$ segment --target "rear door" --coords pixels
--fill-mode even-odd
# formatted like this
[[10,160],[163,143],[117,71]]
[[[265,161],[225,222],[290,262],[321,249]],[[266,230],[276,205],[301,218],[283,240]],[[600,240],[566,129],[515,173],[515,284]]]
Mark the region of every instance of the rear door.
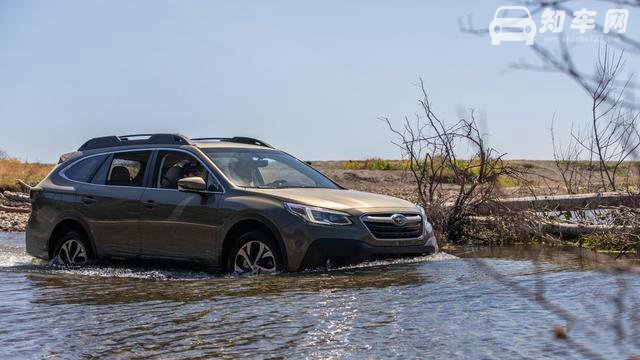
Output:
[[[219,193],[222,188],[206,167],[191,153],[178,150],[159,150],[155,158],[154,174],[149,186],[145,191],[141,201],[143,205],[141,222],[142,240],[141,249],[142,253],[149,256],[173,259],[202,259],[211,261],[218,258],[220,246],[216,242],[217,229],[215,220],[217,203],[220,197]],[[208,191],[204,193],[183,192],[178,190],[177,182],[182,178],[200,175],[208,185]]]
[[98,256],[130,256],[138,254],[140,242],[140,229],[141,199],[150,169],[150,159],[151,151],[137,151],[116,152],[108,156],[89,183],[80,186],[78,192],[78,209],[88,223],[93,235]]

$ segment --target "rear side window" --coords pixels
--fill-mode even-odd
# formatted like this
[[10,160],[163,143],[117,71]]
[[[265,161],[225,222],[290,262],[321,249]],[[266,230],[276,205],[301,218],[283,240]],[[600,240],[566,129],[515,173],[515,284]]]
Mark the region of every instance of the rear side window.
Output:
[[139,152],[126,152],[113,154],[109,166],[105,168],[108,171],[99,171],[96,177],[101,176],[102,179],[98,178],[94,179],[93,183],[101,183],[106,185],[129,186],[133,186],[142,187],[150,154],[149,150]]
[[64,175],[68,178],[75,181],[84,182],[88,182],[96,171],[97,167],[101,165],[105,159],[107,155],[100,155],[87,158],[80,161],[73,165],[64,172]]

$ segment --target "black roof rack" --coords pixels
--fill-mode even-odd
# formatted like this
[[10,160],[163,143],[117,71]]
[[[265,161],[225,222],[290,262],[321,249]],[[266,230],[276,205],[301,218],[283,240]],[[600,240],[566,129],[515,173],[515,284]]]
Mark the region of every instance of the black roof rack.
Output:
[[261,146],[270,148],[274,148],[265,142],[254,138],[248,137],[234,137],[230,138],[216,137],[207,137],[203,138],[194,138],[190,140],[197,141],[212,141],[229,142],[246,144],[253,145]]
[[160,133],[158,134],[135,134],[116,136],[111,136],[99,137],[91,139],[82,145],[78,150],[79,151],[91,150],[96,149],[132,145],[161,144],[183,145],[192,144],[189,138],[185,136],[177,134],[168,134]]

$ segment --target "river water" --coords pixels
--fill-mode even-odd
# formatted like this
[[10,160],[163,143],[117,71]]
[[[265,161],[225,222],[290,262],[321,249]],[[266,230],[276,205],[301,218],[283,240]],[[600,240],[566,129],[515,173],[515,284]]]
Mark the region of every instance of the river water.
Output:
[[[603,257],[575,250],[524,247],[467,249],[420,258],[376,262],[344,268],[267,276],[244,277],[211,275],[203,272],[152,267],[113,265],[74,270],[56,268],[27,256],[24,251],[24,233],[0,233],[0,359],[49,358],[112,358],[133,357],[156,358],[376,358],[391,357],[414,358],[626,358],[640,354],[640,274],[627,271],[604,271],[599,267]],[[566,331],[567,338],[555,336],[554,331]]]

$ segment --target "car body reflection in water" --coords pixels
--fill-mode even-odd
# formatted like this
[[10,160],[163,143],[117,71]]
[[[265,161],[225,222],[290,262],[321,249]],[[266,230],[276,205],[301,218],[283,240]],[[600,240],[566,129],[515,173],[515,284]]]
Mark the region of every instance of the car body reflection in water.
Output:
[[[625,358],[640,351],[640,333],[637,329],[640,285],[637,275],[629,272],[610,273],[598,270],[605,257],[574,250],[534,247],[459,249],[456,256],[441,254],[432,257],[392,260],[325,271],[250,277],[216,276],[201,272],[143,267],[129,268],[113,265],[76,270],[60,269],[36,262],[24,255],[23,234],[0,234],[0,313],[4,320],[0,332],[0,358],[32,358],[129,357],[133,356],[166,358],[297,357],[319,358],[342,357],[376,358],[394,356],[410,357],[501,358],[542,357],[583,358],[582,345],[606,357]],[[570,319],[520,292],[523,288],[534,295],[542,282],[544,299],[570,313]],[[569,342],[554,338],[552,329],[568,328]],[[510,288],[500,277],[517,283],[521,290]]]

